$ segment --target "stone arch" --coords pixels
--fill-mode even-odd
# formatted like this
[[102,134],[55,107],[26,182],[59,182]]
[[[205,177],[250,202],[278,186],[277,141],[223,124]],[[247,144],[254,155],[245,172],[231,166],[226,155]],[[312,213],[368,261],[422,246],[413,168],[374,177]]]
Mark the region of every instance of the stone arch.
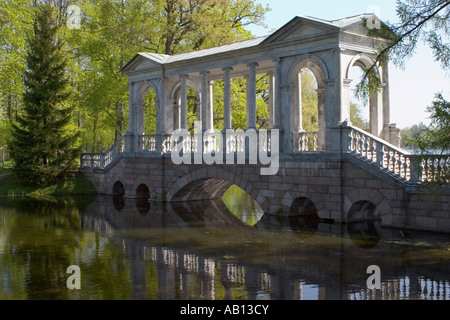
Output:
[[147,198],[147,200],[150,196],[150,191],[147,185],[143,183],[141,183],[136,189],[136,198],[142,199],[143,198]]
[[[130,89],[130,107],[129,128],[137,135],[141,135],[145,133],[145,124],[146,120],[145,111],[145,99],[150,90],[154,90],[155,94],[155,110],[156,116],[155,123],[157,128],[158,124],[158,118],[160,111],[160,106],[161,96],[159,88],[158,81],[154,80],[148,80],[133,84]],[[155,129],[158,131],[158,128]]]
[[326,126],[325,103],[325,93],[326,81],[329,80],[329,72],[326,64],[318,55],[304,55],[293,64],[289,73],[290,101],[290,113],[292,116],[290,122],[291,131],[295,133],[304,131],[303,127],[301,99],[301,79],[300,74],[302,69],[308,69],[314,76],[317,83],[318,113],[318,129],[317,138],[318,142],[317,149],[325,149],[325,130]]
[[149,212],[150,208],[150,204],[149,200],[150,196],[150,191],[146,184],[141,183],[137,188],[136,191],[136,200],[135,198],[136,206],[137,210],[142,214],[146,214]]
[[[179,126],[181,114],[181,79],[180,81],[175,82],[170,91],[169,98],[170,101],[173,101],[173,105],[174,111],[173,109],[174,121],[174,129],[180,129]],[[186,80],[186,86],[187,90],[191,89],[194,91],[196,99],[195,98],[197,109],[198,107],[197,114],[198,112],[196,121],[200,121],[201,113],[200,104],[201,98],[201,94],[200,81],[195,81],[191,78],[188,77]],[[193,120],[188,118],[188,123]],[[189,97],[188,100],[189,102]]]
[[293,216],[310,215],[317,214],[317,209],[313,201],[312,201],[308,198],[304,197],[300,197],[295,199],[294,199],[290,207],[289,214],[289,216]]
[[[344,196],[343,208],[345,216],[346,221],[357,219],[364,220],[364,217],[357,217],[355,218],[348,215],[353,215],[352,210],[359,209],[356,207],[352,208],[355,204],[365,210],[371,210],[371,213],[369,219],[380,218],[383,224],[391,224],[393,220],[393,214],[392,209],[388,201],[379,191],[374,189],[358,188],[354,188],[347,192]],[[372,204],[374,207],[370,208],[368,204]]]
[[314,203],[308,198],[302,197],[294,199],[291,205],[288,216],[289,220],[289,224],[292,230],[317,230],[320,220],[318,215],[318,211]]
[[[366,54],[362,53],[359,53],[352,58],[347,67],[346,70],[345,78],[349,78],[350,71],[353,66],[357,66],[363,68],[368,68],[375,64],[375,60]],[[377,72],[379,76],[380,74],[378,66],[377,64],[375,67],[376,72]]]
[[125,206],[125,187],[123,183],[119,180],[116,180],[112,187],[113,204],[115,208],[119,211],[121,211]]
[[[385,79],[382,79],[382,75],[380,71],[380,64],[368,55],[363,53],[359,53],[352,58],[348,64],[346,69],[344,83],[345,83],[344,88],[345,92],[344,93],[347,97],[348,108],[350,108],[350,83],[352,82],[350,78],[350,74],[352,67],[358,67],[363,70],[369,68],[374,65],[374,68],[378,78],[384,83]],[[368,104],[369,106],[369,117],[370,133],[376,136],[380,136],[383,125],[384,120],[383,111],[383,100],[381,94],[384,90],[383,86],[379,86],[378,92],[376,94],[372,94],[369,98]]]
[[146,96],[151,89],[155,90],[155,91],[157,102],[161,99],[159,90],[158,81],[159,80],[146,80],[148,81],[143,81],[135,85],[134,91],[132,97],[132,103],[137,104],[143,104]]
[[298,59],[294,62],[289,73],[289,78],[291,82],[296,80],[295,78],[298,73],[301,69],[306,68],[310,69],[313,73],[318,81],[319,88],[325,87],[325,81],[330,79],[329,72],[327,65],[321,57],[316,55],[309,54],[307,55],[303,55]]
[[120,196],[125,195],[125,187],[123,183],[119,180],[118,180],[113,184],[112,189],[112,195],[115,196]]
[[372,202],[365,200],[361,200],[356,202],[351,206],[351,207],[348,212],[347,215],[349,221],[361,220],[365,220],[380,219],[377,215],[376,207]]
[[[257,189],[257,185],[246,180],[243,176],[228,170],[212,166],[194,170],[177,179],[168,190],[167,195],[168,202],[208,199],[214,199],[221,198],[228,188],[234,184],[243,190],[253,198],[260,206],[264,212],[268,212],[268,201],[266,201],[266,196],[264,192]],[[259,168],[254,169],[259,172]]]
[[320,193],[315,190],[313,186],[307,185],[294,185],[285,193],[282,202],[283,207],[284,211],[291,215],[291,209],[295,204],[296,199],[306,199],[312,203],[316,209],[317,213],[320,218],[329,216],[325,206],[320,196]]

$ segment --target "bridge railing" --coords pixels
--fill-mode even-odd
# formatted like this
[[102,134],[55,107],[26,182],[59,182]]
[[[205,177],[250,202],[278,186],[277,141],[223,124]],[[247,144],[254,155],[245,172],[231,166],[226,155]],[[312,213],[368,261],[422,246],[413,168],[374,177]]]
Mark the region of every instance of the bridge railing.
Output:
[[83,169],[89,168],[94,169],[103,169],[115,161],[121,154],[125,152],[125,138],[123,137],[119,139],[118,138],[117,142],[105,151],[97,153],[84,153],[81,155],[80,168]]
[[347,140],[347,151],[360,157],[389,172],[399,178],[407,182],[413,182],[417,183],[424,182],[449,182],[450,168],[450,155],[421,155],[411,154],[401,149],[394,146],[383,140],[356,127],[348,127]]
[[[224,153],[241,153],[246,151],[246,145],[248,145],[244,132],[239,132],[237,131],[231,134],[227,134],[220,132],[216,132],[205,135],[198,136],[191,134],[183,137],[182,144],[183,150],[186,152],[197,152],[200,146],[202,147],[203,153],[219,152],[222,144],[222,146]],[[176,146],[176,142],[172,140],[171,135],[141,135],[139,138],[139,152],[158,152],[159,149],[163,154],[175,151]],[[268,130],[266,139],[262,139],[262,143],[257,150],[270,151],[271,143],[271,134]],[[157,149],[159,139],[161,139],[161,148]],[[257,140],[257,144],[259,145],[259,140]]]
[[308,151],[318,151],[319,147],[318,138],[318,132],[316,131],[302,131],[304,132],[300,132],[294,133],[294,150],[303,152]]

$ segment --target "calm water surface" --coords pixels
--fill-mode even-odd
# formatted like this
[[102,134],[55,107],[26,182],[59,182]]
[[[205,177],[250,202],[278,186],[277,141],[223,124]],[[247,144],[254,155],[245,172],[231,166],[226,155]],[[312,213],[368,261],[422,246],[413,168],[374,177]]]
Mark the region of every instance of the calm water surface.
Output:
[[[230,190],[221,201],[199,201],[188,203],[166,204],[99,196],[92,201],[76,201],[69,199],[41,202],[18,198],[0,199],[0,299],[248,299],[303,300],[394,299],[425,299],[450,300],[450,236],[444,235],[381,229],[376,222],[344,225],[324,223],[308,217],[282,218],[263,214],[258,205],[245,195]],[[71,265],[79,265],[81,273],[81,290],[68,290],[66,283],[69,275],[66,268]],[[371,265],[378,265],[381,271],[381,289],[367,289],[367,267]]]

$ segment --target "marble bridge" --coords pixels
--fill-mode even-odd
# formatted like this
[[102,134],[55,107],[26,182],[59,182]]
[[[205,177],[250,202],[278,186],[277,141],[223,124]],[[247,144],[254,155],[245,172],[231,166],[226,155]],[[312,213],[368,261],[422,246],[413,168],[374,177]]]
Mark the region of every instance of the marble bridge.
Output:
[[[128,129],[122,138],[104,152],[82,154],[80,169],[95,186],[98,193],[159,201],[177,202],[220,198],[231,185],[236,185],[252,196],[266,213],[285,215],[316,215],[324,221],[345,222],[379,219],[384,226],[450,232],[450,192],[447,184],[431,189],[430,184],[449,171],[450,155],[417,156],[400,149],[399,129],[390,120],[389,81],[388,65],[374,64],[382,83],[377,93],[368,99],[370,129],[366,131],[352,125],[350,116],[351,72],[352,67],[366,68],[375,63],[376,49],[384,40],[369,38],[362,22],[377,19],[374,15],[359,15],[332,21],[298,16],[270,35],[213,48],[175,55],[138,53],[121,71],[129,77],[129,118]],[[301,77],[305,70],[314,76],[317,86],[318,131],[304,131],[303,123]],[[233,130],[233,98],[232,81],[236,78],[244,78],[246,85],[246,115],[247,127],[244,133]],[[268,84],[270,124],[267,132],[257,127],[257,76],[266,76]],[[174,151],[179,156],[179,145],[173,138],[173,132],[187,132],[195,120],[202,125],[201,134],[184,134],[182,151],[194,153],[182,163],[174,163]],[[215,82],[223,86],[223,106],[214,106],[213,89]],[[153,103],[155,110],[156,132],[149,134],[147,109]],[[223,127],[214,128],[214,118],[223,117]],[[277,165],[271,174],[261,174],[261,169]],[[259,134],[259,139],[245,138],[249,132]],[[203,162],[195,161],[195,154],[203,155]],[[211,164],[205,162],[205,155],[215,161]],[[148,104],[149,92],[155,100]],[[260,150],[259,157],[255,156],[255,150]]]

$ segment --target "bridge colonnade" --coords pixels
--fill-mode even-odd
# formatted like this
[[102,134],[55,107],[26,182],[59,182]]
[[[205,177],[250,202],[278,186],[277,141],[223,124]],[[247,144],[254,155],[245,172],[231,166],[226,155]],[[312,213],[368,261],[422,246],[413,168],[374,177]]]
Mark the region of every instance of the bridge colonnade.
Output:
[[[199,110],[196,120],[201,121],[203,130],[214,129],[213,119],[217,117],[223,118],[223,127],[215,129],[224,131],[233,128],[232,117],[232,105],[233,95],[231,84],[232,78],[245,78],[246,88],[246,129],[257,129],[257,94],[256,89],[257,75],[267,75],[269,90],[268,108],[270,121],[269,129],[280,129],[280,152],[289,153],[294,151],[339,150],[340,146],[332,129],[337,127],[345,121],[350,122],[350,69],[354,66],[366,68],[376,61],[374,45],[360,29],[362,16],[329,22],[305,17],[296,17],[273,34],[224,46],[171,56],[151,53],[139,53],[121,71],[129,77],[129,125],[126,134],[126,152],[133,153],[145,148],[145,97],[149,90],[154,90],[156,97],[156,132],[154,149],[163,149],[164,138],[177,129],[188,129],[188,89],[194,90]],[[378,64],[375,68],[382,82],[378,93],[370,97],[370,133],[398,146],[398,130],[390,123],[389,84],[387,65],[383,66]],[[315,77],[317,84],[318,132],[308,133],[303,130],[301,72],[307,68]],[[223,81],[223,114],[213,115],[213,81]],[[312,148],[301,141],[308,136],[317,140]]]

